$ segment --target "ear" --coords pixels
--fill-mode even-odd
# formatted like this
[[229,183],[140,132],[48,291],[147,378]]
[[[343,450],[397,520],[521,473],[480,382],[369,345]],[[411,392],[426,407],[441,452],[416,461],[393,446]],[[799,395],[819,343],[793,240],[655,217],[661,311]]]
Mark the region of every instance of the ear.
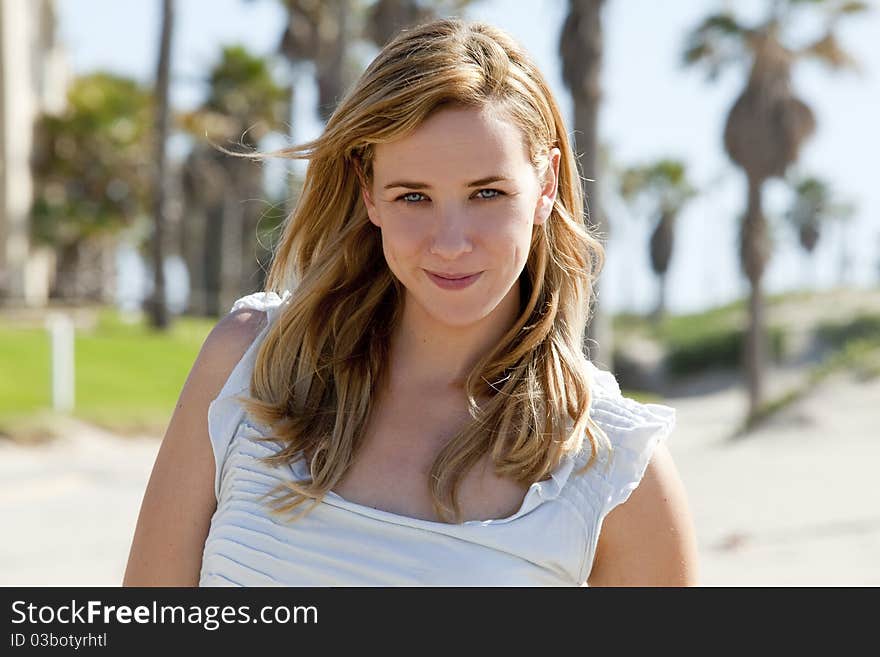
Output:
[[541,188],[541,193],[535,213],[534,224],[539,225],[545,223],[550,216],[555,203],[558,186],[558,176],[561,157],[561,150],[555,147],[550,150],[548,157],[548,165]]

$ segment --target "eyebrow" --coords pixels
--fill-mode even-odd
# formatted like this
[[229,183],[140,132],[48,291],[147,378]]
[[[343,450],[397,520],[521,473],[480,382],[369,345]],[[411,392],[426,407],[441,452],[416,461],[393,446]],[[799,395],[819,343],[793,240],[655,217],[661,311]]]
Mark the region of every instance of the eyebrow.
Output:
[[[384,186],[385,190],[399,187],[413,189],[431,189],[431,186],[425,183],[412,181],[402,181],[395,181]],[[510,181],[511,179],[502,175],[493,175],[468,183],[466,187],[478,187],[492,183],[502,181]]]

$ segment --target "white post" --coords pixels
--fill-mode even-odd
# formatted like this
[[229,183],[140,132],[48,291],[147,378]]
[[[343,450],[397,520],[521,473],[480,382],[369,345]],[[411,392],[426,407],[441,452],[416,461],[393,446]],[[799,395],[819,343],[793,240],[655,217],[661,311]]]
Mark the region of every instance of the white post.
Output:
[[53,409],[57,411],[69,412],[73,410],[74,404],[74,326],[72,321],[67,315],[56,313],[51,313],[45,322],[50,333],[51,346],[52,396]]

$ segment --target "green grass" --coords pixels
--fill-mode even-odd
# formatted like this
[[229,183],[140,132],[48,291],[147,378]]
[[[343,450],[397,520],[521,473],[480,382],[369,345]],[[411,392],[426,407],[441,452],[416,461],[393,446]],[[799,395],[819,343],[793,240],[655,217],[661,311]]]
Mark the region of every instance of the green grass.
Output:
[[[183,384],[204,339],[215,322],[209,319],[176,318],[168,334],[152,331],[141,316],[135,323],[128,323],[113,309],[99,311],[94,331],[78,330],[75,339],[75,416],[122,433],[134,431],[162,432],[167,424]],[[17,329],[0,323],[0,370],[5,374],[0,380],[0,427],[14,427],[51,406],[49,337],[45,330],[37,328]]]
[[28,329],[17,329],[0,325],[0,405],[0,415],[26,414],[50,405],[50,368],[48,336],[45,331]]
[[641,403],[655,403],[662,404],[665,402],[665,398],[661,395],[652,392],[635,389],[621,388],[621,393],[625,396]]
[[[613,321],[615,331],[625,334],[639,334],[656,342],[664,352],[665,366],[668,372],[674,376],[683,376],[713,369],[734,369],[739,367],[747,330],[746,300],[737,300],[729,304],[698,313],[683,315],[667,316],[657,323],[629,314],[617,315]],[[777,361],[782,358],[785,348],[785,331],[771,325],[768,329],[770,357]],[[767,305],[784,302],[785,298],[778,297]]]
[[698,313],[679,315],[668,315],[658,324],[652,323],[647,316],[629,313],[621,313],[614,316],[612,321],[615,332],[638,332],[661,341],[684,341],[692,333],[703,334],[722,328],[728,328],[737,316],[743,316],[746,311],[746,300],[742,299]]
[[826,344],[833,347],[840,347],[849,342],[865,339],[878,338],[880,334],[880,314],[872,313],[863,313],[845,321],[828,321],[820,323],[816,330],[817,337]]
[[[692,336],[703,336],[719,331],[727,330],[739,326],[744,328],[747,320],[748,306],[748,298],[744,297],[722,305],[696,313],[667,316],[657,325],[653,324],[647,316],[633,313],[618,313],[612,319],[614,332],[638,332],[662,342],[679,344],[688,342]],[[812,301],[823,294],[811,291],[795,291],[768,295],[764,299],[766,308],[785,304]]]

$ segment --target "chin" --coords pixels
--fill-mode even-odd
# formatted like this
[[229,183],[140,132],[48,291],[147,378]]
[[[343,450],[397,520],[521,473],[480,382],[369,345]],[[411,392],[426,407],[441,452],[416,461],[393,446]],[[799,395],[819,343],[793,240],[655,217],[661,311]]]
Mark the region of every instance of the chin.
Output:
[[431,317],[438,323],[450,328],[463,329],[475,325],[485,318],[485,315],[479,315],[475,314],[469,315],[451,313],[447,315],[442,316],[435,313],[431,313]]
[[441,301],[433,297],[420,299],[420,303],[425,313],[439,324],[452,328],[465,328],[482,322],[491,314],[495,307],[494,305],[476,303],[472,302],[468,303],[464,302],[457,304],[448,300]]

